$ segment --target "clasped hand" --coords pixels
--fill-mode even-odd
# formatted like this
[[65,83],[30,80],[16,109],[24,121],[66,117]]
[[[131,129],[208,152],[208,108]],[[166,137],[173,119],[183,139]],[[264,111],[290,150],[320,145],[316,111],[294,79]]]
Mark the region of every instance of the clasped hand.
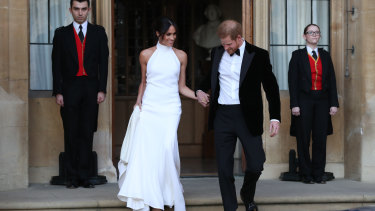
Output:
[[209,95],[206,93],[200,90],[198,90],[197,92],[196,90],[197,99],[200,104],[204,107],[207,107],[209,104]]

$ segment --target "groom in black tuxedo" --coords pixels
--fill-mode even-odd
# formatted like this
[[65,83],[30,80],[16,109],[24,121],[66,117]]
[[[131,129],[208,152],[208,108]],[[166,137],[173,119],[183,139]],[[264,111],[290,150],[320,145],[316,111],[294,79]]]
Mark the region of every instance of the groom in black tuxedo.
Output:
[[[209,120],[209,128],[214,130],[216,154],[218,169],[220,188],[225,211],[234,211],[238,208],[234,181],[233,170],[234,160],[233,156],[238,136],[242,144],[247,163],[243,186],[241,189],[241,198],[245,205],[247,211],[253,211],[258,210],[254,200],[256,184],[261,174],[265,160],[265,154],[263,149],[261,136],[263,132],[263,106],[261,88],[263,86],[269,105],[269,112],[271,121],[270,126],[271,137],[278,133],[280,121],[280,101],[278,84],[272,70],[268,52],[262,49],[248,43],[242,38],[242,27],[240,23],[232,20],[228,20],[221,23],[218,28],[218,33],[222,46],[217,47],[212,49],[211,60],[212,58],[212,68],[210,74],[196,92],[199,102],[205,107],[210,105]],[[208,96],[205,92],[211,88],[211,96]]]
[[61,108],[61,115],[63,122],[65,146],[64,165],[66,170],[67,188],[76,188],[80,185],[86,188],[92,188],[95,186],[89,182],[89,173],[91,161],[91,156],[93,144],[93,135],[97,127],[98,105],[105,100],[108,68],[108,58],[109,52],[107,42],[108,42],[104,27],[88,23],[87,18],[90,11],[90,0],[71,0],[69,9],[75,22],[67,26],[56,29],[53,41],[52,61],[53,81],[53,94],[56,98],[56,102]]

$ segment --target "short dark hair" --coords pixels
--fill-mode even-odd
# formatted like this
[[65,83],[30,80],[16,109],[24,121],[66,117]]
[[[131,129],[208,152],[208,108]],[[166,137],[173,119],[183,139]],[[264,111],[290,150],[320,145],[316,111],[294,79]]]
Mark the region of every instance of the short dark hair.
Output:
[[164,16],[157,19],[157,20],[154,24],[154,33],[159,32],[160,35],[158,36],[163,37],[166,32],[167,32],[170,27],[170,26],[174,26],[177,32],[177,26],[175,22],[169,18]]
[[73,3],[73,1],[76,1],[81,3],[82,2],[86,2],[84,1],[88,2],[88,7],[90,7],[90,0],[70,0],[70,7],[72,7]]
[[318,28],[320,32],[320,27],[318,25],[311,23],[312,24],[308,24],[304,29],[304,34],[306,34],[308,29],[310,26],[314,26],[318,27]]

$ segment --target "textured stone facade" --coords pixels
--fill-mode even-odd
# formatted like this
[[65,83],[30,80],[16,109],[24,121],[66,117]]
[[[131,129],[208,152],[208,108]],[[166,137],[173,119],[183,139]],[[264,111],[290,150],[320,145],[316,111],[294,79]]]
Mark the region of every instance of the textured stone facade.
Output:
[[13,1],[7,0],[0,0],[0,96],[0,184],[0,190],[7,190],[28,187],[28,175],[28,113],[28,72],[29,68],[28,63],[28,0]]
[[350,0],[348,6],[349,10],[355,8],[354,14],[349,13],[349,17],[348,44],[347,48],[354,46],[354,53],[349,52],[348,61],[348,71],[349,75],[345,80],[345,107],[346,111],[345,116],[345,173],[346,177],[368,182],[375,182],[375,89],[375,71],[374,73],[375,59],[374,37],[375,35],[375,2],[371,0]]

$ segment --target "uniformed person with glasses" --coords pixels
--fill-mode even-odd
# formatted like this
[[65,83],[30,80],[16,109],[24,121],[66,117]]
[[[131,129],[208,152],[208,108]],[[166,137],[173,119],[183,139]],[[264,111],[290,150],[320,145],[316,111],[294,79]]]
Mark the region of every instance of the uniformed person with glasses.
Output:
[[[293,52],[289,65],[288,77],[290,98],[290,107],[292,115],[291,135],[297,137],[297,146],[299,170],[303,182],[309,184],[317,183],[324,184],[327,178],[324,176],[326,160],[326,145],[327,135],[333,134],[331,117],[337,113],[339,105],[336,84],[335,73],[331,57],[328,52],[321,48],[318,48],[318,44],[321,34],[319,26],[315,24],[308,24],[304,30],[303,37],[306,42],[306,47]],[[312,154],[310,159],[310,137],[312,137]]]

